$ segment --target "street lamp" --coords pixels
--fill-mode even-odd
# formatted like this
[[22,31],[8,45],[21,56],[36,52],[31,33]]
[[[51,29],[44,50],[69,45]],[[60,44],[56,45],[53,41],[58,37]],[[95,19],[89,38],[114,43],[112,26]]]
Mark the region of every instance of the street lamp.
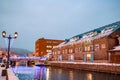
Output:
[[18,33],[16,32],[14,33],[14,37],[11,37],[11,35],[7,36],[6,37],[6,32],[4,30],[2,33],[3,38],[8,38],[8,53],[7,60],[6,69],[9,68],[9,61],[10,53],[9,55],[10,47],[10,40],[12,39],[16,39],[18,35]]

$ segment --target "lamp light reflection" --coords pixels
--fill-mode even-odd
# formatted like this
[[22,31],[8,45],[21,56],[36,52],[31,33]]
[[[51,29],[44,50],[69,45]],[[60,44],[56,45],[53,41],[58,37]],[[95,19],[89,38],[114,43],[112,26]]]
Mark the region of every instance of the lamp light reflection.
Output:
[[69,80],[73,80],[74,78],[73,71],[69,71],[69,76],[70,74],[69,79]]
[[90,73],[85,74],[87,75],[87,80],[92,80],[92,74]]

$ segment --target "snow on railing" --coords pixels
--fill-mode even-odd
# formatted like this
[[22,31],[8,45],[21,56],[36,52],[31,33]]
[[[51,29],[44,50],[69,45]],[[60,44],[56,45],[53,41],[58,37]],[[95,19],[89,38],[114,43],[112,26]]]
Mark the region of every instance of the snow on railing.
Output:
[[46,58],[42,57],[44,58],[38,57],[10,57],[10,60],[46,60]]

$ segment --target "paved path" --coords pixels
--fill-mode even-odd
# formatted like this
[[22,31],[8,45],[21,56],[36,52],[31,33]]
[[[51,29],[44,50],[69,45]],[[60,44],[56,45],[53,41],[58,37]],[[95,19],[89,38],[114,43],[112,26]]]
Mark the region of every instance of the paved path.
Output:
[[2,76],[2,70],[6,68],[4,67],[0,67],[0,80],[6,80],[6,76]]

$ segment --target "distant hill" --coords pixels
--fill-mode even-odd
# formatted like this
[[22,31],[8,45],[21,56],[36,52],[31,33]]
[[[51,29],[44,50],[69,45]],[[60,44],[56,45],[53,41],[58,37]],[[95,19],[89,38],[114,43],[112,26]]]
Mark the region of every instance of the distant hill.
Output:
[[[26,49],[18,48],[11,48],[10,51],[15,52],[17,54],[22,56],[26,56],[28,54],[32,52]],[[4,51],[8,48],[4,48],[1,50],[5,50]]]

